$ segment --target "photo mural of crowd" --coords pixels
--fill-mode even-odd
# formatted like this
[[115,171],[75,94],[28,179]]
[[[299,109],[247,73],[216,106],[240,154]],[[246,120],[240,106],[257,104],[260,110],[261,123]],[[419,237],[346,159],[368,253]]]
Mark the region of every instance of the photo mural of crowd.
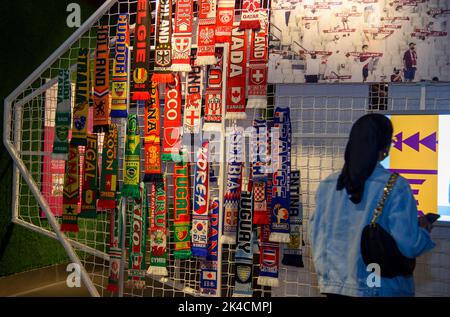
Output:
[[450,81],[450,40],[449,36],[450,0],[273,0],[271,11],[271,34],[269,44],[269,83],[335,82],[405,82],[429,80],[438,81]]

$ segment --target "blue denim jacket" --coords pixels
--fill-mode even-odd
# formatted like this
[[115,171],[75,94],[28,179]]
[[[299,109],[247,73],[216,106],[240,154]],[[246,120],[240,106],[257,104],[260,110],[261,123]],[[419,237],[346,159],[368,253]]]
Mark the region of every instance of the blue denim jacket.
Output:
[[[368,272],[361,256],[360,245],[361,234],[364,226],[370,223],[375,208],[382,195],[383,189],[389,179],[390,173],[379,163],[373,173],[366,182],[363,199],[359,204],[355,204],[350,201],[345,189],[337,191],[336,186],[339,173],[333,174],[320,183],[316,196],[316,210],[310,219],[309,232],[312,250],[312,255],[321,293],[331,293],[349,296],[415,296],[414,281],[412,277],[381,278],[381,286],[370,288],[367,284],[367,279],[372,272]],[[412,258],[416,257],[435,246],[428,232],[418,226],[416,202],[406,179],[399,177],[390,195],[387,200],[382,215],[377,219],[378,223],[392,235],[403,255]]]

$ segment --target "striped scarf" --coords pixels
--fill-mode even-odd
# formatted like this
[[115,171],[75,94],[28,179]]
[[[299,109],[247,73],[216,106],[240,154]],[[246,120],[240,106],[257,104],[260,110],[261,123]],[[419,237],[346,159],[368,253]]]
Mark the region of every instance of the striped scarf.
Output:
[[199,0],[198,19],[198,26],[197,43],[198,47],[197,58],[197,65],[201,66],[208,65],[213,65],[216,63],[215,50],[215,39],[216,17],[217,13],[216,6],[216,0]]
[[57,106],[55,117],[55,130],[53,148],[52,155],[52,159],[68,160],[69,146],[68,138],[69,134],[71,113],[70,92],[70,70],[60,70],[58,77],[58,83]]
[[180,76],[177,74],[173,83],[166,85],[165,97],[163,129],[163,146],[161,159],[164,161],[172,161],[177,162],[181,160],[180,153],[181,138],[180,133],[181,127],[181,87]]
[[215,51],[217,64],[208,66],[207,71],[205,103],[205,113],[204,118],[203,131],[221,131],[222,125],[222,109],[223,99],[222,95],[223,81],[223,58],[224,48],[216,48]]
[[108,280],[107,290],[113,292],[118,292],[119,279],[120,271],[120,264],[122,256],[122,248],[123,244],[122,235],[123,218],[122,209],[122,199],[119,197],[115,208],[111,209],[109,214],[110,216],[110,238],[109,249],[108,253],[110,257],[109,277]]
[[190,56],[192,40],[193,22],[192,15],[193,17],[193,0],[178,0],[176,3],[174,26],[174,31],[172,45],[172,71],[179,72],[187,72],[191,71]]
[[86,138],[88,126],[89,106],[89,73],[90,75],[89,66],[89,49],[85,48],[80,48],[77,63],[77,75],[75,93],[75,105],[73,111],[73,116],[72,135],[71,144],[75,145],[84,146],[86,145]]
[[95,57],[94,76],[93,105],[94,109],[93,122],[93,132],[99,132],[106,131],[108,127],[110,119],[109,118],[110,109],[109,98],[109,26],[99,26],[97,30],[97,40]]
[[140,137],[137,117],[136,113],[128,115],[127,131],[125,147],[125,154],[124,165],[123,182],[122,195],[133,198],[138,199],[140,196],[139,182],[140,170]]
[[81,211],[79,215],[80,218],[96,218],[97,214],[97,206],[96,206],[98,191],[98,140],[96,134],[87,134],[87,145],[85,151],[83,166],[83,183],[82,198]]
[[70,143],[68,161],[66,162],[65,171],[63,193],[63,202],[62,223],[60,229],[61,231],[76,232],[79,230],[77,222],[78,215],[77,214],[80,190],[79,163],[78,146],[71,144]]
[[197,49],[192,49],[191,54],[191,70],[186,77],[186,97],[184,109],[184,116],[183,121],[184,133],[196,134],[200,132],[201,119],[202,103],[202,89],[203,75],[202,68],[195,65]]
[[116,203],[117,180],[118,166],[118,158],[117,154],[118,148],[118,132],[116,124],[110,124],[103,143],[102,158],[102,166],[100,182],[100,188],[99,199],[97,205],[98,209],[108,209],[110,210],[114,208]]

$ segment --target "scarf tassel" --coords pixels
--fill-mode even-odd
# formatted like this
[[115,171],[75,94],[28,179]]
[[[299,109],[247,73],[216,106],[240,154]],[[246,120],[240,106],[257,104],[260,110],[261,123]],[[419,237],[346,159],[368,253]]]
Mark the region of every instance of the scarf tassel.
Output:
[[97,209],[104,210],[109,210],[114,209],[116,205],[116,201],[114,200],[106,200],[102,199],[97,201]]
[[279,287],[279,280],[275,278],[264,276],[259,276],[257,280],[257,285],[264,286],[275,287]]
[[162,267],[150,266],[147,271],[147,274],[151,275],[164,276],[168,276],[168,272],[166,268],[164,267]]
[[197,59],[196,63],[198,66],[215,65],[217,62],[217,60],[215,56],[198,56]]
[[240,24],[239,25],[239,29],[249,29],[256,30],[260,29],[261,25],[259,20],[241,20]]
[[172,68],[171,66],[172,71],[177,72],[191,72],[192,70],[192,66],[191,68],[190,64],[172,64]]
[[263,98],[259,97],[254,98],[250,96],[249,96],[247,104],[247,107],[251,109],[266,109],[267,107],[267,98]]
[[62,223],[60,229],[62,232],[79,232],[79,229],[78,224]]
[[151,80],[154,82],[161,83],[173,83],[175,79],[172,73],[154,73]]
[[146,100],[150,100],[150,93],[148,92],[135,92],[134,91],[132,100],[134,101],[141,100],[145,101]]
[[221,125],[216,123],[210,123],[206,122],[205,124],[204,122],[202,129],[203,131],[212,132],[220,132],[221,130]]
[[229,120],[243,120],[247,118],[247,116],[245,112],[227,112],[225,118]]

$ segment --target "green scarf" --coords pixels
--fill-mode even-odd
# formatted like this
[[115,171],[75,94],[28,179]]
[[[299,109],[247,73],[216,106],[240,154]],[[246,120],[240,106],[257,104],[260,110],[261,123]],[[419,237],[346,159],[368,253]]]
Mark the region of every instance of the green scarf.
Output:
[[122,193],[124,196],[132,198],[139,199],[140,195],[139,185],[140,165],[140,137],[138,125],[137,114],[129,114],[128,117],[127,134],[126,138],[125,151],[124,174]]
[[69,76],[70,72],[69,70],[60,70],[58,78],[58,87],[57,106],[55,118],[55,131],[53,149],[52,158],[54,159],[67,160],[69,151],[68,134],[70,126],[71,113],[70,92],[70,80]]

